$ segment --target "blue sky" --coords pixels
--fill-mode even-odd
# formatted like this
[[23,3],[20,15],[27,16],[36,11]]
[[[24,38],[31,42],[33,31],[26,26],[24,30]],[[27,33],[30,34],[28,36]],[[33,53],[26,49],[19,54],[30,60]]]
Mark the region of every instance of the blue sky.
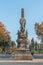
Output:
[[43,20],[43,0],[0,0],[0,20],[5,26],[8,31],[10,31],[10,35],[12,40],[16,41],[17,37],[17,31],[18,31],[20,27],[20,23],[18,22],[20,22],[21,12],[21,8],[24,8],[25,15],[26,23],[26,28],[28,31],[28,38],[31,40],[33,36],[36,42],[36,39],[38,42],[37,36],[35,32],[34,26],[35,22],[37,22],[41,23]]

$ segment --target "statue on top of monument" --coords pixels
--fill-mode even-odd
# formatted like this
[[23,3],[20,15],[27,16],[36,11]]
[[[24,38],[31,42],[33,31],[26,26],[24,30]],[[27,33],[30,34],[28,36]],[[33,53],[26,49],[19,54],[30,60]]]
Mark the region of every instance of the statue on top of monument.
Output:
[[21,13],[21,17],[20,21],[21,27],[21,31],[24,32],[25,31],[25,27],[26,21],[24,18],[24,9],[22,7]]

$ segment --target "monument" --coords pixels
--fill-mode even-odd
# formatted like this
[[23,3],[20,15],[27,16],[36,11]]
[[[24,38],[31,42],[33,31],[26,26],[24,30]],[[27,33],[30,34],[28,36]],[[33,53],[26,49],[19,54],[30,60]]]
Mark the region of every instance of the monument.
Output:
[[29,49],[29,45],[28,34],[27,30],[25,29],[26,25],[26,21],[24,17],[24,9],[22,7],[21,11],[21,15],[20,24],[20,30],[18,30],[18,35],[17,44],[18,42],[17,48],[15,54],[15,60],[32,60],[32,56]]

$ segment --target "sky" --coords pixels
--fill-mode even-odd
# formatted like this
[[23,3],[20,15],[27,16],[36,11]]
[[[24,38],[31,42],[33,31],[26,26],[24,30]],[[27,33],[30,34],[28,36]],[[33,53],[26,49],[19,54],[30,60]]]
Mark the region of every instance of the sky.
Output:
[[21,8],[24,8],[24,14],[26,21],[26,28],[28,32],[28,39],[32,40],[30,39],[34,38],[36,40],[34,41],[39,41],[35,32],[35,28],[33,27],[35,27],[35,23],[38,22],[39,23],[43,22],[43,0],[0,0],[0,21],[4,24],[6,29],[10,32],[10,34],[12,41],[16,41],[17,39],[17,33],[20,28],[20,24],[21,12]]

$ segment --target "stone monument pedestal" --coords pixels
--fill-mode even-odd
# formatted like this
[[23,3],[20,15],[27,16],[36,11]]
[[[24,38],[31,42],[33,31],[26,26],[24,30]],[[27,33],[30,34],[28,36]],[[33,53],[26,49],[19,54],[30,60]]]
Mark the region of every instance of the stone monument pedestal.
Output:
[[15,60],[32,60],[32,56],[29,50],[30,49],[21,48],[17,48],[16,51],[15,56]]

